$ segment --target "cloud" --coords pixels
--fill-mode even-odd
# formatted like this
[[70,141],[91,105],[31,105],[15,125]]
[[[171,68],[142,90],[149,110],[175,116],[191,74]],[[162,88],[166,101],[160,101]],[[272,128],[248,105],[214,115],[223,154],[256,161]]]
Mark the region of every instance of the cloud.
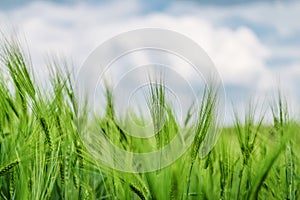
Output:
[[[283,79],[287,79],[289,83],[295,87],[295,80],[299,80],[298,63],[293,63],[275,70],[267,66],[267,61],[279,54],[281,49],[276,44],[270,45],[262,40],[253,29],[244,25],[232,28],[226,24],[226,18],[231,19],[237,16],[245,19],[253,23],[275,27],[274,38],[278,33],[280,37],[287,37],[300,31],[300,27],[296,19],[300,12],[300,3],[295,2],[270,4],[266,3],[257,3],[249,6],[207,7],[179,3],[175,3],[164,12],[151,12],[143,13],[143,6],[140,1],[131,0],[126,2],[116,1],[110,3],[94,4],[77,3],[69,6],[43,2],[33,2],[26,6],[6,11],[0,11],[0,27],[7,27],[9,23],[18,28],[21,35],[25,35],[31,53],[34,66],[42,71],[45,58],[47,54],[56,54],[73,60],[78,68],[93,50],[100,44],[110,38],[122,32],[145,27],[159,27],[177,31],[189,37],[200,45],[212,59],[220,73],[225,85],[237,85],[242,88],[250,88],[261,92],[274,88],[274,74],[281,74]],[[146,62],[147,58],[138,57],[132,62]],[[283,52],[298,59],[293,50],[289,53]],[[291,49],[287,45],[285,49]],[[188,74],[188,70],[182,72]],[[299,52],[299,47],[295,47]]]
[[[256,2],[251,4],[243,5],[235,5],[223,7],[224,6],[206,6],[194,4],[195,5],[186,4],[182,2],[179,2],[170,7],[168,11],[171,13],[176,14],[184,15],[188,12],[201,17],[205,19],[208,19],[218,23],[230,18],[242,18],[256,24],[260,24],[264,25],[268,27],[274,27],[281,36],[286,37],[290,35],[294,34],[300,31],[300,26],[296,19],[299,17],[300,7],[300,2],[296,1],[272,1],[270,2]],[[199,8],[202,9],[199,13]]]
[[34,57],[40,57],[40,52],[55,52],[75,58],[78,63],[82,62],[87,57],[89,52],[102,42],[118,33],[134,29],[146,27],[159,27],[174,30],[186,35],[198,43],[205,50],[215,63],[224,79],[225,83],[244,84],[248,84],[257,78],[257,74],[261,75],[268,72],[264,67],[265,58],[267,60],[269,53],[268,48],[261,44],[259,40],[253,31],[246,27],[241,27],[235,31],[225,27],[214,27],[208,20],[204,20],[194,15],[174,16],[167,13],[152,13],[145,15],[138,14],[141,7],[138,2],[132,1],[128,5],[120,2],[95,6],[86,4],[76,4],[71,7],[53,4],[38,2],[33,3],[25,7],[5,13],[9,21],[16,25],[25,34]]

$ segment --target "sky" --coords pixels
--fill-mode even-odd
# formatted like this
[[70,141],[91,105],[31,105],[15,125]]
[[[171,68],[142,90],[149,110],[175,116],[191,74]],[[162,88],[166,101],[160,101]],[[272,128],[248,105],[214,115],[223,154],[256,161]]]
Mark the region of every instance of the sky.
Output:
[[[95,48],[105,41],[121,33],[139,28],[154,27],[172,30],[187,36],[201,46],[214,63],[223,81],[226,93],[226,100],[227,110],[232,110],[232,104],[237,109],[242,109],[248,102],[251,97],[258,97],[262,99],[267,99],[274,94],[274,90],[280,87],[286,96],[293,112],[299,113],[299,107],[297,103],[300,99],[300,91],[298,87],[300,83],[300,22],[300,1],[254,1],[244,0],[180,1],[140,1],[136,0],[120,1],[98,1],[94,0],[84,1],[57,1],[0,0],[0,30],[8,34],[12,32],[24,40],[30,52],[33,66],[43,76],[46,62],[49,57],[55,56],[62,57],[74,64],[75,68],[79,68]],[[232,117],[232,112],[227,112],[228,118]]]

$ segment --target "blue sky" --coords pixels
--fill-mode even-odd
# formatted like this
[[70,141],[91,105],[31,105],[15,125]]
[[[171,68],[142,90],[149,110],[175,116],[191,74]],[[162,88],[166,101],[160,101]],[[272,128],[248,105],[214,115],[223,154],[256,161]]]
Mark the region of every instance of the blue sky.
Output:
[[212,59],[220,73],[226,89],[228,106],[233,101],[236,107],[241,108],[248,101],[251,96],[269,97],[276,88],[280,85],[288,98],[293,109],[299,111],[297,104],[300,99],[300,91],[298,87],[300,83],[300,23],[296,20],[300,18],[300,3],[296,1],[229,1],[225,0],[203,1],[139,1],[135,0],[123,1],[49,1],[1,0],[0,5],[0,29],[6,30],[13,30],[17,35],[25,38],[30,51],[33,64],[39,66],[36,70],[43,74],[43,66],[48,55],[62,55],[67,59],[72,60],[75,66],[80,66],[91,52],[104,41],[120,33],[134,29],[148,27],[157,27],[170,29],[188,36],[200,45]]

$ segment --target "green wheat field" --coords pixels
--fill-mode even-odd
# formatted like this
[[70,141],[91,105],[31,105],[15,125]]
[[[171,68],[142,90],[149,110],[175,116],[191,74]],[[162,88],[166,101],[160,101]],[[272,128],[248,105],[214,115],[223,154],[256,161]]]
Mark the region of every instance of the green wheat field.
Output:
[[[148,143],[127,135],[116,123],[113,97],[111,91],[107,88],[106,95],[106,107],[103,108],[105,115],[94,116],[91,120],[88,116],[87,106],[79,106],[74,87],[74,76],[66,70],[64,62],[53,62],[49,68],[49,81],[46,88],[37,83],[30,62],[18,42],[8,41],[1,43],[0,92],[0,199],[54,199],[155,199],[159,200],[172,199],[300,199],[300,161],[299,154],[300,150],[299,121],[290,117],[285,97],[279,92],[275,93],[275,102],[270,104],[266,111],[272,113],[272,123],[266,123],[265,112],[258,109],[255,102],[245,105],[246,112],[245,116],[236,115],[231,126],[221,127],[221,134],[215,146],[209,154],[202,158],[198,156],[205,137],[210,134],[209,130],[216,122],[215,115],[218,111],[216,104],[219,95],[213,87],[207,86],[202,96],[196,121],[185,128],[193,127],[195,132],[192,144],[182,156],[169,166],[153,172],[141,173],[127,173],[111,169],[94,157],[80,139],[87,126],[93,126],[108,138],[116,145],[128,151],[143,152],[159,149],[168,143],[177,134],[178,130],[184,127],[177,122],[171,107],[166,103],[164,89],[158,85],[150,88],[151,93],[149,101],[157,103],[167,110],[167,117],[163,125],[155,136]],[[161,113],[153,111],[150,116],[155,125],[160,121]],[[187,125],[190,116],[186,118]],[[142,123],[144,119],[137,119]]]

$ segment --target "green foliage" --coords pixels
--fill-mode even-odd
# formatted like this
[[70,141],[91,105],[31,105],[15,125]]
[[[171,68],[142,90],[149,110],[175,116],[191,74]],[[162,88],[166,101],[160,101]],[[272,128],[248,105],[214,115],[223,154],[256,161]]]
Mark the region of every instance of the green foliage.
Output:
[[[171,106],[168,103],[162,82],[151,85],[148,97],[148,105],[151,111],[151,119],[155,127],[156,136],[147,141],[134,138],[121,129],[115,119],[114,101],[112,93],[107,87],[106,96],[107,105],[104,109],[105,116],[95,116],[92,120],[88,120],[87,106],[79,107],[73,87],[71,73],[57,62],[53,62],[49,67],[50,77],[48,88],[43,88],[36,83],[33,75],[30,71],[28,60],[17,42],[4,42],[1,47],[0,82],[0,199],[159,199],[300,199],[300,159],[296,152],[299,152],[299,124],[289,118],[287,106],[280,93],[275,104],[271,106],[274,122],[271,126],[263,123],[263,114],[256,118],[257,110],[254,103],[251,103],[243,121],[236,115],[233,127],[223,127],[221,137],[213,150],[205,157],[201,157],[204,146],[204,138],[215,131],[218,96],[216,88],[209,86],[204,90],[199,108],[191,107],[188,113],[184,127],[177,122]],[[154,172],[131,174],[110,169],[95,159],[85,147],[80,139],[80,135],[84,134],[85,128],[91,124],[95,126],[115,144],[127,151],[140,152],[146,152],[159,149],[168,143],[177,133],[179,129],[192,127],[191,131],[195,131],[191,146],[186,153],[169,166]],[[198,113],[196,124],[190,124],[190,120],[193,113]]]

